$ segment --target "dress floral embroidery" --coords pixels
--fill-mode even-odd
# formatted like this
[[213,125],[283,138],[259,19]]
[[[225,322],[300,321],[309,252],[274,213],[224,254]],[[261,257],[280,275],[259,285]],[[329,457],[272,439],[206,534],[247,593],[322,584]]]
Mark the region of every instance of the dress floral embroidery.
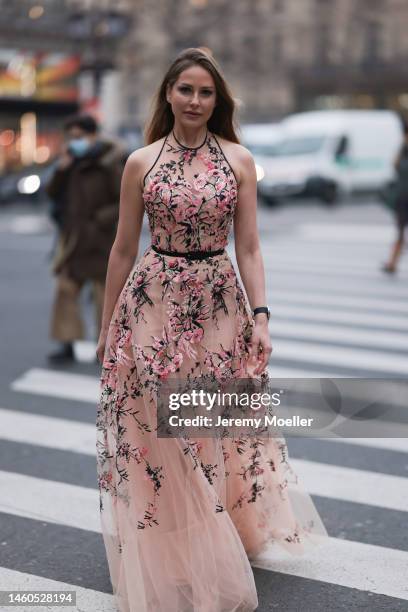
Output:
[[[161,381],[179,376],[193,381],[209,375],[220,381],[246,377],[253,322],[249,305],[227,252],[197,260],[157,253],[150,245],[133,268],[116,303],[110,323],[100,381],[100,398],[97,414],[97,462],[101,522],[114,594],[120,612],[226,612],[255,610],[258,604],[250,560],[273,540],[294,554],[301,554],[313,534],[327,534],[310,497],[302,490],[288,462],[285,440],[272,438],[157,438],[156,397]],[[208,133],[204,143],[194,150],[181,146],[171,133],[165,138],[159,156],[145,177],[143,197],[153,244],[160,249],[182,252],[219,250],[226,247],[237,203],[238,184],[215,134]],[[261,379],[268,380],[268,374],[264,372]],[[296,498],[296,513],[291,502]]]

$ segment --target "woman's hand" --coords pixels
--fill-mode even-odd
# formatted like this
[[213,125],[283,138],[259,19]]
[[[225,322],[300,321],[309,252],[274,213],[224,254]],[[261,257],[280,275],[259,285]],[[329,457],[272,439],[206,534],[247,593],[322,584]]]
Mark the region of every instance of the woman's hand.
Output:
[[104,355],[106,342],[107,338],[107,331],[103,330],[101,330],[96,349],[96,355],[101,365],[103,364]]
[[269,333],[267,318],[262,314],[262,320],[255,322],[250,342],[250,355],[249,359],[257,364],[253,372],[254,376],[260,374],[264,371],[268,364],[272,349]]

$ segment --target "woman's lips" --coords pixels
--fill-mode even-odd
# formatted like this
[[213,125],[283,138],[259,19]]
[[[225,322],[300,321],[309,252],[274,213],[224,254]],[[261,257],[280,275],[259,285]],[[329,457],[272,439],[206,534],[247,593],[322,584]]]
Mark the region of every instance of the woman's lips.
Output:
[[184,113],[190,116],[197,117],[201,115],[199,113],[195,113],[187,111]]

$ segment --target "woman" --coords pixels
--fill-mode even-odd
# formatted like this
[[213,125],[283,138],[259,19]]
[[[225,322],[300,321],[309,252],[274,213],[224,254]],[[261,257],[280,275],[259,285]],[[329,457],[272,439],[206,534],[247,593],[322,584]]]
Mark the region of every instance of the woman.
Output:
[[[256,173],[253,158],[239,143],[233,127],[234,101],[214,59],[200,49],[185,49],[170,66],[158,91],[152,119],[146,130],[147,146],[131,154],[125,168],[122,183],[119,226],[108,267],[102,331],[96,353],[102,362],[101,397],[97,419],[97,453],[102,527],[114,592],[120,612],[212,612],[253,611],[259,603],[248,557],[255,557],[272,539],[299,555],[312,534],[327,534],[309,497],[301,491],[287,461],[285,441],[274,439],[158,438],[155,398],[159,382],[170,377],[197,381],[207,374],[220,381],[249,376],[268,378],[266,368],[271,351],[265,295],[264,271],[256,224]],[[234,224],[236,257],[251,307],[261,309],[252,313],[225,248],[232,220]],[[134,268],[144,209],[148,216],[152,241]],[[294,497],[289,498],[288,481],[293,485]],[[292,507],[291,499],[296,500],[297,514]]]
[[395,273],[401,256],[404,245],[404,238],[405,228],[408,223],[408,124],[403,122],[404,141],[395,162],[395,167],[397,175],[396,188],[395,198],[394,196],[397,230],[397,238],[392,248],[389,261],[383,265],[382,270],[387,273],[391,274]]

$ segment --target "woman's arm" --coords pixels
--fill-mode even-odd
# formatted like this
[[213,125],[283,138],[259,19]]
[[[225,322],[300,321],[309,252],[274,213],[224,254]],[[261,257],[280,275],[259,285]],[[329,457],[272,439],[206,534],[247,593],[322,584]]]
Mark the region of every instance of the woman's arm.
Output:
[[[252,309],[266,305],[264,264],[260,248],[257,224],[257,180],[254,160],[248,150],[240,146],[239,155],[240,179],[239,183],[237,204],[234,219],[235,252],[240,274]],[[252,346],[252,354],[258,356],[260,362],[254,373],[259,374],[267,365],[272,348],[270,343],[267,317],[265,313],[260,313],[255,316],[255,331],[251,342]]]
[[116,302],[123,288],[127,278],[134,264],[138,252],[144,209],[141,186],[141,176],[142,160],[140,151],[136,151],[129,156],[124,169],[121,184],[119,210],[119,218],[116,236],[110,254],[107,271],[101,331],[101,336],[106,336]]
[[[238,199],[234,219],[235,252],[240,273],[252,309],[258,306],[266,305],[264,266],[260,248],[257,224],[257,185],[255,165],[252,156],[245,148],[240,151],[240,182],[238,190]],[[259,320],[266,320],[266,314],[259,314]]]

